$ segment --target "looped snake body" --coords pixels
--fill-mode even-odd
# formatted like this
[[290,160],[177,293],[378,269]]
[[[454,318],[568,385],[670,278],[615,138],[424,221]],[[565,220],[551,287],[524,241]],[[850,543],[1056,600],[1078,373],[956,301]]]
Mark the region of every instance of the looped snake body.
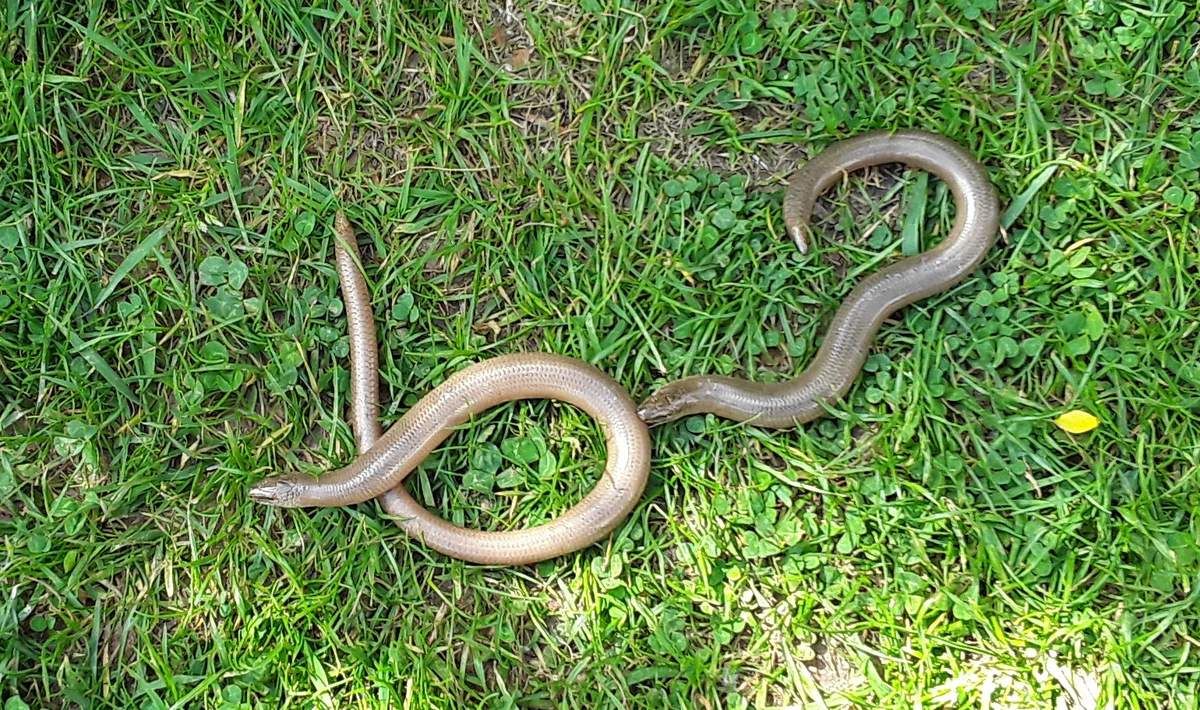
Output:
[[[949,185],[957,211],[951,233],[936,247],[891,265],[864,278],[841,304],[812,363],[792,381],[769,384],[718,376],[692,376],[666,384],[636,408],[623,388],[592,365],[565,356],[531,353],[501,356],[469,366],[426,395],[381,437],[380,433],[376,339],[368,289],[361,272],[354,233],[339,212],[335,252],[350,332],[351,423],[361,455],[349,465],[316,479],[295,475],[270,478],[253,487],[251,497],[263,503],[289,507],[350,505],[379,496],[383,507],[407,532],[447,555],[483,564],[528,564],[578,550],[607,536],[633,509],[645,486],[651,459],[648,427],[703,412],[771,428],[793,427],[821,416],[851,386],[884,319],[904,306],[952,287],[973,271],[990,249],[998,232],[999,204],[985,169],[951,139],[912,129],[895,133],[873,132],[833,144],[800,168],[790,181],[784,200],[785,225],[802,252],[807,249],[810,215],[819,195],[850,171],[894,161],[929,171]],[[594,490],[559,518],[538,527],[504,532],[486,532],[456,527],[426,510],[405,491],[401,482],[435,447],[472,416],[507,400],[551,398],[574,404],[598,420],[604,432],[608,457],[604,474]]]
[[[534,352],[500,356],[471,365],[447,379],[406,412],[387,432],[380,435],[376,337],[367,286],[361,272],[354,232],[339,212],[335,251],[350,333],[350,422],[361,454],[351,464],[316,479],[288,476],[265,480],[251,489],[253,499],[281,507],[324,507],[357,504],[378,496],[385,510],[407,532],[444,554],[476,563],[517,565],[537,562],[588,546],[608,535],[632,511],[645,487],[650,465],[649,432],[625,389],[591,364],[559,355]],[[440,443],[472,416],[506,401],[546,397],[573,404],[597,419],[604,433],[607,453],[606,469],[596,487],[581,501],[553,521],[533,528],[499,532],[479,531],[453,525],[422,507],[400,483]]]

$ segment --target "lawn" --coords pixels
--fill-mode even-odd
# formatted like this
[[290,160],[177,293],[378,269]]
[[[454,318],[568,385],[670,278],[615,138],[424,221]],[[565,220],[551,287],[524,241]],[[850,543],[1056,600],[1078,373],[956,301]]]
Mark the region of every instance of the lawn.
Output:
[[[94,1],[9,0],[0,11],[0,698],[5,707],[751,707],[1195,708],[1200,696],[1200,285],[1200,10],[1185,1],[793,3],[757,7],[741,0],[412,4],[390,0]],[[806,366],[833,311],[859,276],[945,236],[955,211],[942,183],[894,166],[854,174],[822,200],[816,249],[802,256],[782,229],[783,182],[798,163],[839,139],[876,128],[921,127],[953,137],[987,165],[1005,209],[1001,238],[981,269],[962,284],[888,320],[855,387],[826,419],[787,432],[698,416],[655,430],[651,482],[634,514],[607,540],[580,553],[526,568],[485,568],[448,559],[409,539],[372,502],[347,509],[281,510],[250,503],[247,488],[272,472],[325,471],[350,461],[346,325],[332,256],[334,211],[344,209],[359,232],[380,332],[385,425],[453,371],[501,352],[552,351],[594,362],[640,399],[669,379],[708,372],[779,381]],[[452,437],[406,483],[417,498],[454,521],[497,530],[548,521],[594,485],[605,455],[599,427],[573,407],[532,401],[496,408]],[[1095,413],[1099,428],[1072,436],[1053,423],[1070,408]]]

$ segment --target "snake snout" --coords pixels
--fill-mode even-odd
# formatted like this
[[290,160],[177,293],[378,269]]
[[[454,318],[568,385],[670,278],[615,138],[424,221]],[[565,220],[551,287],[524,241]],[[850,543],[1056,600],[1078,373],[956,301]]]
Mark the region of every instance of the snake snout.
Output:
[[298,492],[294,484],[284,479],[266,479],[253,486],[249,492],[249,497],[253,500],[263,504],[284,507],[290,506],[296,498]]
[[646,399],[638,406],[637,414],[649,427],[653,427],[670,422],[680,416],[680,404],[669,390],[664,389],[654,393]]
[[653,427],[666,422],[666,418],[660,407],[649,399],[638,407],[637,414],[648,426]]

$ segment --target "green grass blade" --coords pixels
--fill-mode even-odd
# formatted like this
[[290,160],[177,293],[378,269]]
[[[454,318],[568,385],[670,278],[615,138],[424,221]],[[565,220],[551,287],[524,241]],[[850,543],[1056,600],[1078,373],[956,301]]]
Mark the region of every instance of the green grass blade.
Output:
[[163,225],[153,231],[142,240],[122,261],[110,277],[107,284],[97,297],[92,310],[98,309],[108,298],[130,272],[135,268],[156,248],[168,231],[170,225]]

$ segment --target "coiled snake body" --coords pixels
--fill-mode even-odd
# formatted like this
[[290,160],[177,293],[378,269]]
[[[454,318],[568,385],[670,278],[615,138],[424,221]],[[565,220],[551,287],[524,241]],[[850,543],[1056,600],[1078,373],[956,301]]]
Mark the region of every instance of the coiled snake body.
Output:
[[[703,411],[764,427],[789,428],[818,417],[851,386],[884,319],[903,306],[952,287],[975,269],[995,241],[999,217],[998,199],[983,167],[953,141],[924,131],[872,132],[830,146],[799,169],[790,182],[784,200],[785,224],[801,251],[806,249],[811,211],[820,194],[848,172],[873,165],[898,162],[929,171],[950,185],[957,213],[951,233],[939,246],[885,267],[862,280],[840,306],[812,363],[793,380],[768,385],[730,377],[694,376],[668,383],[636,407],[620,385],[588,363],[559,355],[528,353],[502,356],[475,364],[451,377],[424,397],[385,433],[380,436],[376,339],[367,286],[359,268],[356,241],[348,222],[339,214],[335,252],[351,337],[351,423],[361,454],[352,464],[316,479],[295,475],[267,479],[253,487],[250,497],[264,503],[288,507],[350,505],[379,497],[384,508],[408,532],[446,555],[483,564],[527,564],[578,550],[607,536],[633,510],[645,486],[650,463],[650,427]],[[559,518],[538,527],[504,532],[486,532],[456,527],[426,510],[405,491],[401,482],[433,449],[473,415],[505,401],[531,398],[552,398],[576,405],[598,420],[606,436],[607,466],[595,489]]]

